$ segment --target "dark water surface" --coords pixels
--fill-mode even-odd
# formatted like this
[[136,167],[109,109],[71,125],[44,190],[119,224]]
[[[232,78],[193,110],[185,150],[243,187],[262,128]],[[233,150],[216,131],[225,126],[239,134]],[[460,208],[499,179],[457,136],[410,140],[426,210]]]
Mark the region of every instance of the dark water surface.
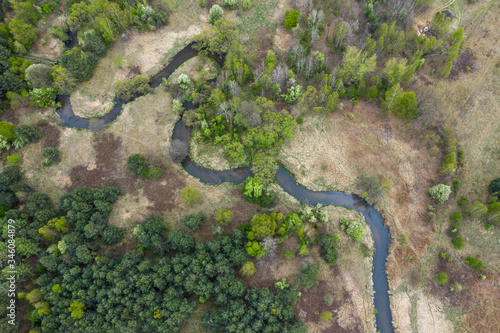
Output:
[[[300,201],[311,205],[322,204],[331,204],[356,210],[362,213],[372,232],[375,245],[373,280],[375,293],[374,304],[377,310],[376,319],[377,330],[383,333],[393,333],[392,316],[389,305],[388,282],[385,272],[385,264],[388,253],[388,247],[391,241],[388,227],[384,225],[384,220],[379,212],[359,196],[336,191],[312,191],[296,183],[291,173],[280,166],[276,175],[277,182],[285,191]],[[201,167],[187,157],[182,164],[187,173],[197,178],[202,182],[212,185],[228,182],[240,184],[252,175],[249,167],[239,168],[223,171],[217,171]],[[190,44],[174,56],[170,63],[158,74],[151,78],[150,84],[152,88],[158,87],[162,82],[163,77],[167,78],[184,62],[197,55],[198,51],[194,50]],[[57,112],[60,116],[64,125],[84,129],[89,127],[89,119],[78,117],[73,113],[68,95],[57,97],[62,106]],[[186,126],[181,119],[175,126],[172,139],[179,139],[185,142],[189,142],[192,129]],[[107,114],[99,118],[106,123],[112,122],[120,115],[124,102],[120,100],[116,100],[112,110]],[[190,109],[196,107],[188,101],[183,107]],[[73,39],[70,44],[75,44]]]

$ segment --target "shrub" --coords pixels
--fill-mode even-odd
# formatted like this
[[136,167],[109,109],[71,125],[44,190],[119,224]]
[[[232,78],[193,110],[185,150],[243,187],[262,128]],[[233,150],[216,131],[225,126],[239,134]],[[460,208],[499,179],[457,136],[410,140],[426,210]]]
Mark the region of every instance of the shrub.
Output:
[[300,286],[306,289],[308,289],[319,283],[318,282],[320,268],[318,264],[314,264],[309,266],[302,270],[300,275],[297,280],[299,285]]
[[118,80],[114,85],[115,90],[118,98],[122,99],[124,101],[128,101],[135,97],[148,93],[152,89],[149,85],[149,77],[145,75],[138,75],[137,77],[127,80]]
[[49,147],[42,150],[42,156],[45,158],[44,165],[49,166],[47,165],[55,164],[59,163],[60,159],[60,153],[58,149],[54,147]]
[[197,189],[193,187],[187,187],[182,190],[181,195],[181,199],[183,204],[187,206],[193,206],[198,203],[201,202],[201,194],[198,189]]
[[220,209],[216,211],[214,218],[216,222],[222,225],[225,225],[233,221],[234,217],[234,215],[232,211],[225,209]]
[[466,263],[471,266],[471,267],[477,271],[481,271],[484,270],[484,263],[479,259],[473,257],[469,257],[466,259]]
[[303,121],[303,118],[297,118],[297,124],[299,124],[299,125],[303,123],[304,119]]
[[57,89],[52,87],[48,88],[36,88],[29,92],[33,104],[42,108],[47,108],[53,106],[55,106],[55,101],[57,93]]
[[284,278],[279,281],[277,281],[274,285],[275,289],[278,290],[284,290],[289,289],[290,285],[287,283],[286,282],[286,278]]
[[325,305],[330,306],[333,304],[334,298],[331,294],[326,294],[323,296],[323,300],[325,304]]
[[213,5],[210,10],[209,13],[209,21],[212,25],[217,21],[223,17],[223,11],[221,7],[217,5]]
[[466,197],[464,197],[460,198],[457,202],[457,204],[459,207],[463,207],[467,204],[468,200]]
[[292,10],[286,15],[284,25],[286,29],[291,30],[297,26],[299,22],[300,16],[300,12],[299,12],[296,10]]
[[243,3],[243,7],[245,10],[249,10],[252,6],[251,0],[244,0]]
[[328,311],[323,311],[325,312],[321,312],[320,317],[321,321],[326,321],[330,320],[333,315],[332,312]]
[[113,61],[113,66],[118,69],[122,69],[125,64],[125,61],[123,59],[119,58],[115,58]]
[[448,200],[449,196],[451,193],[451,187],[447,185],[443,184],[438,184],[429,189],[429,193],[438,203],[442,203]]
[[16,154],[11,154],[13,155],[7,156],[7,164],[15,166],[21,165],[22,164],[22,160],[20,155]]
[[248,261],[244,263],[240,270],[240,274],[243,276],[247,277],[251,276],[256,273],[256,269],[253,262],[252,261]]
[[449,280],[449,278],[447,274],[445,273],[440,273],[436,275],[435,278],[439,285],[445,285]]
[[199,212],[200,213],[191,214],[186,216],[183,221],[184,225],[192,231],[196,231],[205,221],[206,217],[203,213]]
[[238,4],[238,0],[222,0],[223,6],[227,8],[232,10],[236,9]]
[[458,236],[456,237],[452,240],[453,245],[454,243],[455,248],[460,249],[462,249],[464,246],[464,242],[462,238]]
[[454,189],[458,190],[459,188],[460,190],[461,185],[461,181],[459,179],[455,179],[453,182],[453,185]]
[[364,228],[362,224],[359,221],[355,220],[348,220],[344,218],[343,217],[340,221],[341,227],[342,230],[346,231],[347,234],[357,241],[361,240],[364,236]]
[[52,67],[45,64],[34,64],[26,69],[25,74],[25,78],[28,83],[34,88],[48,88],[53,82],[52,75],[51,77]]
[[13,141],[15,138],[16,137],[15,132],[16,127],[13,125],[9,123],[5,122],[0,122],[0,137],[2,137],[9,141]]
[[[338,250],[337,252],[336,247],[339,237],[338,235],[337,235],[325,233],[319,237],[319,242],[321,249],[321,255],[329,265],[333,265],[337,261],[338,257]],[[364,234],[364,228],[363,231]]]
[[132,174],[139,175],[142,173],[145,168],[147,163],[148,163],[147,158],[140,154],[134,154],[128,157],[127,164],[132,173]]

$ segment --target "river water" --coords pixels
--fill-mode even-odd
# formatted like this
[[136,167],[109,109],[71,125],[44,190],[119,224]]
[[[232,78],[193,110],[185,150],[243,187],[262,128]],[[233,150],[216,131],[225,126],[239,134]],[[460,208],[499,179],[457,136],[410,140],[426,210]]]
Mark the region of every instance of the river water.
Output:
[[[376,324],[378,332],[387,333],[394,332],[388,292],[388,282],[385,270],[385,265],[388,252],[388,247],[391,241],[388,227],[384,225],[384,220],[378,211],[357,195],[334,191],[313,191],[297,184],[293,177],[293,175],[280,166],[276,175],[276,181],[285,191],[300,201],[311,205],[322,204],[341,206],[361,212],[369,225],[373,236],[375,248],[373,274],[374,294],[374,304],[377,311],[376,316]],[[205,183],[212,185],[228,182],[240,184],[252,175],[249,167],[220,171],[211,170],[200,166],[193,162],[189,156],[181,163],[187,173]],[[161,84],[163,78],[167,78],[183,63],[199,53],[190,44],[176,54],[167,66],[150,80],[151,87],[156,88]],[[57,112],[62,120],[63,125],[84,129],[89,128],[89,120],[75,115],[71,107],[69,95],[58,96],[61,107]],[[173,139],[179,139],[185,142],[189,142],[192,129],[186,126],[181,119],[174,127]],[[124,102],[118,99],[110,112],[100,118],[105,124],[113,121],[120,115]],[[193,103],[184,103],[186,109],[194,108]]]

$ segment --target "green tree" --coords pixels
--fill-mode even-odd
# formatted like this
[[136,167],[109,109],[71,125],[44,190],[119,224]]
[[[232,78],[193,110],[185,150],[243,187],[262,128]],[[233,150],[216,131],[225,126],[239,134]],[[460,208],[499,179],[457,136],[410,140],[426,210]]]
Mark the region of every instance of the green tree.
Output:
[[55,101],[57,93],[57,89],[55,88],[36,88],[29,92],[33,103],[34,104],[42,108],[47,108],[55,105]]
[[203,213],[199,212],[200,213],[191,214],[184,217],[183,221],[184,225],[192,231],[196,231],[203,224],[206,219],[206,217]]
[[25,78],[32,88],[47,88],[51,86],[53,82],[53,79],[51,74],[52,70],[51,66],[44,64],[33,64],[26,69],[25,74]]
[[85,305],[81,302],[74,300],[76,301],[73,301],[68,309],[71,313],[71,317],[74,319],[81,319],[84,315]]
[[299,22],[300,16],[300,12],[299,12],[296,10],[291,10],[286,14],[284,25],[286,29],[291,30],[297,26]]
[[451,193],[451,187],[448,185],[442,184],[438,184],[429,189],[429,193],[433,199],[434,198],[438,203],[442,203],[448,200],[449,196]]
[[221,7],[217,5],[213,5],[210,9],[208,19],[209,17],[209,21],[213,26],[215,23],[215,22],[223,18],[223,11]]
[[41,130],[40,130],[34,125],[20,125],[15,128],[15,136],[14,145],[16,148],[20,148],[27,144],[29,142],[34,142],[38,140],[43,134]]
[[491,194],[495,194],[499,192],[500,192],[500,178],[495,178],[497,179],[492,180],[488,187],[488,189]]
[[147,158],[140,154],[132,154],[127,160],[127,164],[132,173],[139,176],[146,167],[147,163],[148,163]]
[[[334,265],[338,258],[338,252],[336,248],[339,237],[340,236],[332,234],[326,233],[322,233],[319,238],[319,242],[321,250],[321,255],[330,266]],[[364,234],[364,229],[363,232]]]
[[151,91],[151,88],[149,84],[150,80],[148,76],[144,75],[139,75],[134,78],[126,80],[119,80],[114,83],[114,88],[118,97],[124,101],[128,101],[135,97],[145,94]]
[[76,86],[77,80],[70,71],[66,68],[58,65],[52,67],[52,76],[54,83],[54,85],[57,89],[60,94],[69,94],[74,88]]
[[348,46],[347,50],[344,55],[342,62],[341,68],[339,72],[339,77],[342,79],[344,83],[349,85],[358,83],[360,81],[368,74],[374,71],[376,66],[376,55],[369,56],[366,52],[362,52],[360,49],[355,46]]
[[235,23],[229,21],[223,20],[217,20],[210,29],[204,31],[194,37],[194,41],[195,43],[193,47],[198,50],[204,50],[207,52],[212,52],[221,55],[227,53],[233,41],[238,39],[238,31],[236,27]]
[[251,276],[256,273],[256,270],[253,262],[252,261],[247,261],[241,268],[240,270],[240,274],[243,276],[247,277]]
[[29,50],[30,46],[37,38],[37,34],[36,30],[34,26],[21,20],[16,18],[11,18],[8,23],[9,30],[12,35],[14,40],[19,43],[16,51],[21,54],[25,53]]
[[201,194],[198,189],[197,189],[193,187],[185,187],[181,192],[181,199],[183,204],[187,206],[193,206],[198,203],[201,202]]
[[225,225],[233,221],[234,217],[234,215],[232,211],[225,209],[221,209],[217,210],[214,216],[215,221],[220,224],[223,225]]
[[274,235],[277,227],[277,222],[268,215],[264,214],[257,214],[252,218],[251,225],[251,229],[257,239],[260,239]]
[[397,83],[400,83],[408,68],[407,63],[407,58],[391,58],[386,62],[384,70],[383,69],[384,78],[386,81],[388,86],[390,87]]
[[496,202],[487,206],[488,211],[487,214],[487,221],[490,223],[496,224],[500,224],[500,202]]
[[488,212],[488,208],[484,205],[477,201],[475,201],[475,202],[467,206],[465,210],[471,217],[476,218],[481,218]]
[[65,52],[61,59],[59,64],[63,67],[68,69],[71,73],[77,80],[82,82],[90,79],[93,75],[94,68],[97,64],[98,59],[96,55],[90,52],[85,52],[77,47],[74,48]]
[[344,218],[343,217],[340,221],[342,231],[343,230],[350,236],[357,241],[359,241],[363,239],[365,234],[363,225],[358,221],[356,220],[348,220]]

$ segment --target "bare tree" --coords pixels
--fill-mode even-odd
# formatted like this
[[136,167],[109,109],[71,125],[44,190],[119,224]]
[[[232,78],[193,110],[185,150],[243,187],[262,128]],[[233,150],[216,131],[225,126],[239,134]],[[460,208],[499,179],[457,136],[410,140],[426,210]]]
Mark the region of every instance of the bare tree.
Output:
[[228,85],[229,91],[232,97],[237,97],[240,95],[241,91],[241,89],[237,82],[233,80],[234,81],[230,81]]
[[279,84],[282,89],[285,88],[287,74],[289,69],[286,65],[284,65],[278,64],[274,69],[272,75],[273,84]]
[[179,163],[183,161],[186,157],[188,153],[187,144],[187,143],[182,141],[178,139],[176,139],[171,142],[171,146],[170,147],[167,151],[167,155],[171,158],[173,162]]
[[232,119],[234,114],[234,111],[230,108],[230,104],[227,102],[223,102],[217,106],[217,114],[219,115],[223,115],[229,123],[232,123]]

